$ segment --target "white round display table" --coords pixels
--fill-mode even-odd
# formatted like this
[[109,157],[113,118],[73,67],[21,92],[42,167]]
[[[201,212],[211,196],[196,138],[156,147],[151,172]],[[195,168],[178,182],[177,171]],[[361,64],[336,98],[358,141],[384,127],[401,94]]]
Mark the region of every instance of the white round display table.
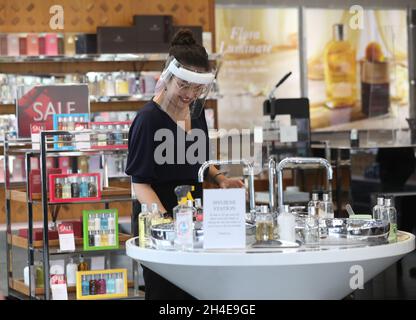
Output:
[[198,299],[342,299],[357,288],[360,284],[368,281],[410,252],[415,249],[415,235],[399,231],[397,242],[393,243],[374,245],[361,244],[357,245],[341,245],[321,246],[317,248],[307,248],[302,246],[298,248],[230,250],[212,250],[208,251],[198,250],[190,252],[159,250],[137,246],[137,238],[133,238],[127,241],[126,246],[127,255],[162,276]]

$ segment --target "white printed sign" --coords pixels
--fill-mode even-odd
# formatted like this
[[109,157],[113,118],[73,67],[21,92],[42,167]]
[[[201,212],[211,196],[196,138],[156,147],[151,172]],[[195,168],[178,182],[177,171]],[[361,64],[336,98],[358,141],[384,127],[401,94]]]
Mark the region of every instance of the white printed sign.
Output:
[[239,188],[237,189],[210,189],[204,190],[204,220],[203,224],[204,228],[204,249],[229,248],[246,248],[245,221],[245,189]]

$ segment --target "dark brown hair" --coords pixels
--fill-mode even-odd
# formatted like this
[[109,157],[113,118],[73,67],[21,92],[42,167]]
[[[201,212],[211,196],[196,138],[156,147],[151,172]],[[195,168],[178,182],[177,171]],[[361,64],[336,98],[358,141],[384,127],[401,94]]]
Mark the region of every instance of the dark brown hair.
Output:
[[186,66],[191,66],[203,68],[207,71],[210,69],[208,55],[205,49],[202,45],[197,43],[195,39],[191,30],[187,29],[180,29],[173,37],[169,51],[169,55],[176,58],[177,61]]

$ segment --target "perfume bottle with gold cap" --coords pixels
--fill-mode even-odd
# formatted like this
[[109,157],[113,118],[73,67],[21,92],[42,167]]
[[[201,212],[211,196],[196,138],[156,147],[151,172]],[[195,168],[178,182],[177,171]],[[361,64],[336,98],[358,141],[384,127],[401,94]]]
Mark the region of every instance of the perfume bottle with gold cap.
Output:
[[332,108],[343,107],[350,107],[354,105],[356,101],[357,90],[356,79],[356,57],[355,50],[348,41],[345,40],[345,28],[343,24],[335,24],[333,27],[333,39],[326,45],[324,53],[324,75],[326,90],[327,106]]

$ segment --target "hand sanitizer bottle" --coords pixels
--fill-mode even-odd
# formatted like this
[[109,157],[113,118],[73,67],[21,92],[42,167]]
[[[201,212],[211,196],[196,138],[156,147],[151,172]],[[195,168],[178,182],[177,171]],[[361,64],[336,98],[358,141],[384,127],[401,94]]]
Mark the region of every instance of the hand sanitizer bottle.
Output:
[[175,233],[175,238],[174,245],[177,250],[193,250],[193,216],[194,212],[192,207],[188,206],[187,201],[187,193],[191,191],[191,186],[179,186],[175,188],[175,192],[178,198],[178,205],[173,209],[173,213]]
[[377,204],[373,207],[372,211],[373,219],[380,220],[384,220],[382,216],[384,208],[384,198],[382,197],[377,197]]
[[281,240],[295,242],[296,238],[295,229],[295,216],[291,213],[289,211],[289,206],[285,205],[284,208],[284,212],[280,213],[277,220],[278,220],[279,230],[279,239]]

